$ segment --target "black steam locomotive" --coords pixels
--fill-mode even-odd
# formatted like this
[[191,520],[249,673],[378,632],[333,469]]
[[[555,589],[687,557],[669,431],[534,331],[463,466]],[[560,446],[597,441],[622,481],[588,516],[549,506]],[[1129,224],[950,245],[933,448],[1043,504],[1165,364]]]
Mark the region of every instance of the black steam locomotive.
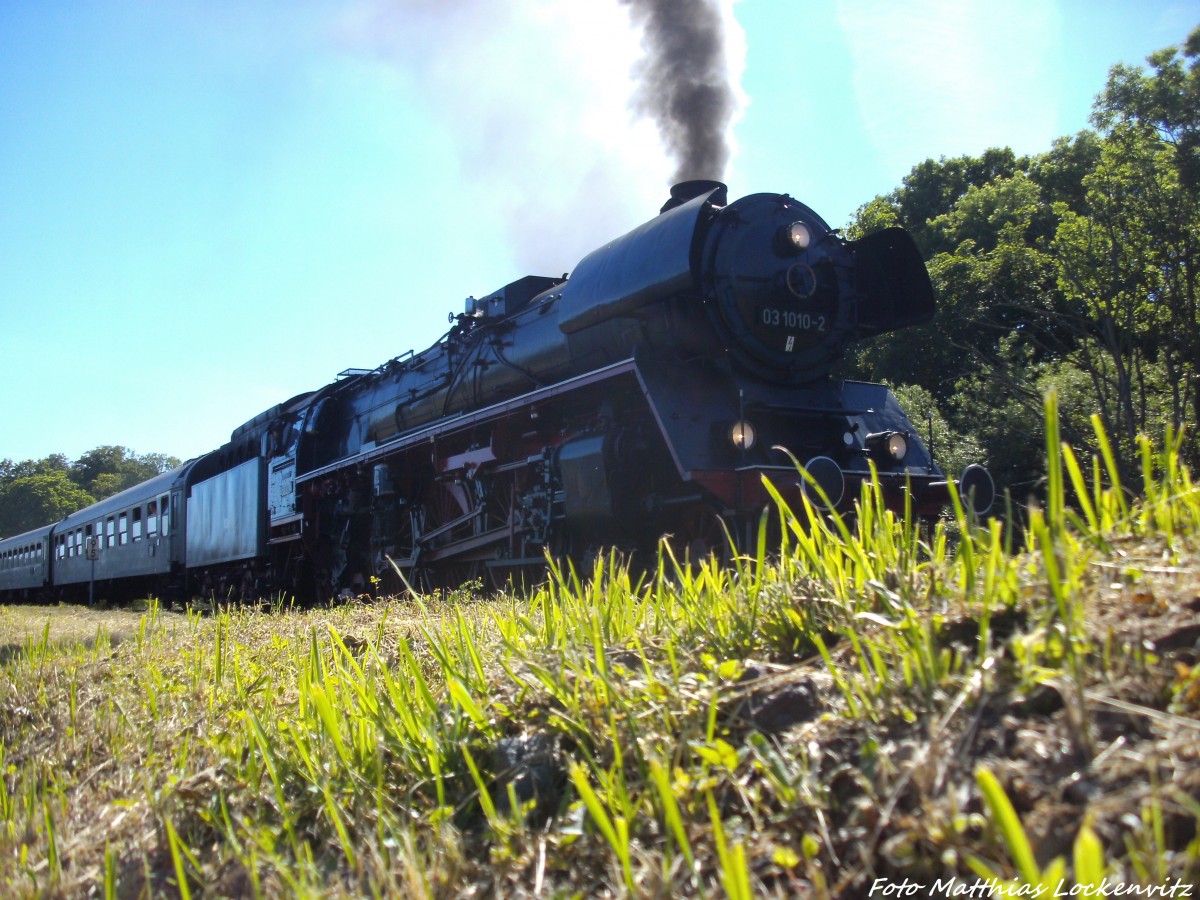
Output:
[[[764,478],[789,497],[805,490],[817,505],[850,507],[874,463],[888,503],[934,516],[948,500],[948,483],[890,391],[882,385],[832,380],[829,369],[852,341],[928,320],[935,310],[931,283],[911,237],[894,227],[848,243],[808,207],[784,194],[756,194],[728,204],[725,185],[704,181],[678,184],[657,217],[583,258],[569,278],[525,277],[466,305],[442,340],[423,352],[398,357],[373,370],[347,370],[333,383],[275,406],[238,428],[223,448],[46,528],[0,542],[0,551],[18,550],[25,567],[0,568],[0,591],[80,592],[89,583],[141,591],[235,594],[281,590],[316,597],[400,588],[399,570],[413,584],[454,586],[476,578],[500,581],[544,565],[545,553],[581,560],[605,546],[650,552],[665,534],[692,558],[750,536],[768,499]],[[991,504],[991,481],[984,469],[972,465],[960,483],[980,513]],[[792,460],[799,460],[821,490],[801,477]]]

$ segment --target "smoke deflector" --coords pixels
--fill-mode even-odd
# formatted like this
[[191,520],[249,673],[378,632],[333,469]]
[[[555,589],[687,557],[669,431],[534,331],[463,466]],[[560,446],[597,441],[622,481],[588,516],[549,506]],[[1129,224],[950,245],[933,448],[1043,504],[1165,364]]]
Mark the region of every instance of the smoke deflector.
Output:
[[928,273],[913,239],[902,228],[892,227],[872,234],[848,245],[854,254],[855,289],[858,295],[856,317],[852,334],[857,339],[889,332],[928,321],[935,313],[934,293]]

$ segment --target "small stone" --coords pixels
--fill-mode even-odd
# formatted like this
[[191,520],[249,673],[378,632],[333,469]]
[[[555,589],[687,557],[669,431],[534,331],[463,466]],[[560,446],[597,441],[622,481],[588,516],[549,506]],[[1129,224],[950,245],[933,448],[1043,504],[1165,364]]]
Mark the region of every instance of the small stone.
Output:
[[496,784],[493,789],[494,801],[498,809],[507,812],[509,808],[509,784],[518,802],[524,804],[531,800],[536,802],[536,812],[543,820],[551,814],[557,806],[566,777],[559,738],[556,734],[535,733],[498,740],[493,752],[493,770],[496,776]]
[[1012,713],[1021,718],[1027,718],[1033,715],[1047,716],[1061,709],[1064,705],[1064,699],[1058,688],[1048,684],[1038,684],[1031,689],[1027,695],[1014,701],[1010,707]]
[[746,703],[743,714],[755,729],[769,734],[780,733],[796,725],[816,718],[824,709],[817,687],[810,678],[806,678],[785,684],[774,689],[752,693]]

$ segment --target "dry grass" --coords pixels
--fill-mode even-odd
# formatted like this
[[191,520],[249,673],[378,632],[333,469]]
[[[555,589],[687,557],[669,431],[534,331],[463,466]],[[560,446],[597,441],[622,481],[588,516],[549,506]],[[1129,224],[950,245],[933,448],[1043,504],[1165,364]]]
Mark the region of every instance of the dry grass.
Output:
[[31,641],[37,643],[49,642],[52,646],[92,645],[98,640],[103,643],[119,644],[137,633],[142,617],[141,612],[129,609],[91,609],[79,606],[60,606],[49,610],[43,606],[0,606],[0,662],[23,652]]

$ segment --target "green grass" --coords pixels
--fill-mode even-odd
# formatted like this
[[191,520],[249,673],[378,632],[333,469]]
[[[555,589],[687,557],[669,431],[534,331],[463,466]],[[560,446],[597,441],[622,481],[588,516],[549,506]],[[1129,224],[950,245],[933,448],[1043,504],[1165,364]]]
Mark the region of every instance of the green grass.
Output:
[[[73,610],[39,610],[42,629],[24,628],[0,668],[0,891],[14,895],[326,896],[595,895],[861,896],[876,878],[975,878],[1157,881],[1200,874],[1196,843],[1200,677],[1186,656],[1148,649],[1195,619],[1200,496],[1172,441],[1162,450],[1142,445],[1143,497],[1130,499],[1100,433],[1101,457],[1082,462],[1058,443],[1054,402],[1049,403],[1047,502],[1032,514],[1021,549],[997,522],[974,522],[955,499],[953,517],[930,530],[884,509],[878,487],[864,489],[857,516],[843,520],[775,504],[781,548],[759,547],[726,565],[674,559],[666,545],[656,571],[637,577],[614,555],[584,573],[558,569],[530,597],[483,597],[474,591],[303,611],[218,609],[211,615],[167,613],[154,602],[121,639],[56,629]],[[501,749],[523,741],[542,749],[512,772]]]

